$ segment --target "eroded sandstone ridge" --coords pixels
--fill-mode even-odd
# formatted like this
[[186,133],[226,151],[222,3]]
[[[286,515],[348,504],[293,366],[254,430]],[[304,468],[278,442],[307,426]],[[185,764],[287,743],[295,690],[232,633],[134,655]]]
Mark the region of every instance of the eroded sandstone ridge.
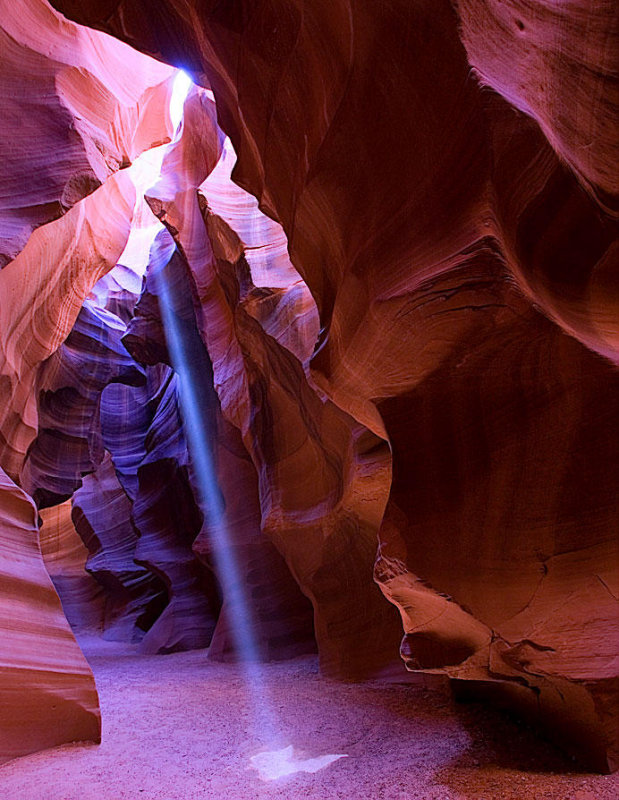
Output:
[[69,741],[89,740],[100,741],[100,717],[97,695],[91,671],[74,638],[43,562],[39,546],[36,508],[31,499],[0,469],[0,499],[2,514],[0,521],[0,583],[2,590],[0,597],[0,633],[2,644],[0,652],[0,756],[2,760]]
[[[64,367],[69,374],[66,392],[77,394],[75,362],[57,355],[70,333],[79,340],[78,319],[84,320],[83,304],[97,281],[115,266],[126,246],[135,217],[136,187],[126,172],[114,174],[121,162],[169,136],[170,67],[139,70],[149,60],[105,36],[64,21],[46,3],[0,3],[2,99],[3,120],[11,132],[2,140],[0,185],[2,268],[0,272],[0,463],[2,478],[0,525],[3,534],[0,626],[1,718],[0,760],[71,740],[98,739],[101,726],[93,677],[76,643],[44,565],[38,539],[38,514],[30,496],[53,497],[59,502],[72,494],[78,476],[89,470],[88,446],[78,438],[88,430],[89,420],[76,415],[69,421],[71,405],[63,401],[49,408],[41,397],[52,394],[55,378]],[[62,577],[71,571],[72,549],[58,547],[59,557],[50,571],[68,592],[66,611],[80,619],[79,596],[85,586]],[[64,439],[52,435],[50,417],[79,435]],[[136,62],[132,80],[119,78],[119,64],[125,64],[127,55]],[[82,370],[80,387],[86,396],[98,380]],[[111,378],[115,366],[105,364],[102,371]]]
[[[475,0],[377,3],[328,0],[225,3],[193,0],[54,0],[58,11],[193,75],[181,127],[175,130],[168,111],[173,72],[103,35],[66,22],[39,0],[23,0],[21,17],[7,12],[6,72],[11,78],[37,68],[53,88],[30,99],[55,125],[20,131],[20,156],[1,179],[7,217],[5,260],[13,259],[0,273],[2,348],[1,462],[8,475],[43,506],[54,506],[72,496],[73,522],[90,553],[85,565],[107,594],[103,629],[157,652],[212,643],[212,656],[228,657],[235,610],[213,574],[212,536],[186,437],[161,312],[163,285],[169,289],[185,353],[203,365],[202,418],[210,433],[217,481],[244,583],[249,588],[263,657],[283,657],[306,651],[311,639],[308,598],[322,667],[328,675],[353,679],[378,674],[401,654],[408,669],[448,675],[458,693],[486,696],[538,722],[591,767],[603,771],[617,767],[619,608],[619,411],[617,73],[619,15],[615,3]],[[40,184],[24,185],[51,146],[62,153]],[[119,510],[110,521],[100,503],[103,495]],[[127,63],[142,77],[126,84]],[[107,54],[88,66],[90,49]]]

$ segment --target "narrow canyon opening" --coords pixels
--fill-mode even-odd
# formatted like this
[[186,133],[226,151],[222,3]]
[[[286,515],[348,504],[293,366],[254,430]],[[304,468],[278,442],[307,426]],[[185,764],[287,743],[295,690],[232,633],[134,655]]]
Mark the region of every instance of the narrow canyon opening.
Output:
[[468,0],[435,3],[263,2],[0,0],[0,107],[7,131],[0,153],[0,798],[37,800],[344,797],[429,800],[538,797],[613,800],[616,796],[619,623],[619,331],[617,327],[617,178],[612,58],[619,52],[617,8],[583,3],[578,8]]

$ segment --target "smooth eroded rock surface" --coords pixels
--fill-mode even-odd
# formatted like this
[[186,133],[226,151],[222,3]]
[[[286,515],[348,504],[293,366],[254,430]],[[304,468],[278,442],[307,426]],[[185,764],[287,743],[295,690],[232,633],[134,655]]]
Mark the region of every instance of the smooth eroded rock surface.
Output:
[[[447,675],[460,695],[483,695],[538,723],[589,766],[601,771],[617,767],[619,596],[618,376],[619,352],[617,101],[618,8],[612,2],[495,0],[369,3],[334,0],[247,1],[54,0],[60,12],[125,41],[125,45],[64,20],[40,0],[23,0],[23,14],[6,13],[6,87],[23,75],[23,101],[7,100],[23,124],[0,191],[9,216],[7,265],[0,273],[0,464],[44,506],[73,493],[73,518],[90,551],[88,570],[105,578],[125,631],[151,653],[204,645],[213,637],[213,654],[228,655],[236,615],[223,579],[213,579],[215,535],[183,402],[183,359],[198,368],[198,416],[208,435],[214,482],[256,618],[257,637],[269,658],[304,652],[310,638],[307,597],[322,668],[330,677],[365,678],[393,667],[399,652],[409,670]],[[181,126],[167,107],[181,85],[167,63],[191,71]],[[59,152],[54,169],[22,188],[52,146]],[[87,369],[107,364],[77,384],[75,364]],[[47,122],[36,131],[29,120],[44,108]],[[159,60],[151,69],[127,44]],[[60,442],[66,459],[52,457],[51,440]],[[162,322],[171,310],[177,342]]]
[[69,741],[100,740],[100,715],[93,675],[72,633],[44,563],[39,545],[36,507],[30,498],[0,469],[0,699],[0,761],[12,758]]

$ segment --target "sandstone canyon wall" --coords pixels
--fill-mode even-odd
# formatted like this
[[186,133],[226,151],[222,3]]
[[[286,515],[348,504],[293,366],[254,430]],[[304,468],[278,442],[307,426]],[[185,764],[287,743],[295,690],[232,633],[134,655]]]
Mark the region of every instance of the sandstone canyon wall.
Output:
[[[378,3],[331,0],[220,3],[207,0],[53,2],[60,12],[192,75],[182,126],[175,131],[168,110],[174,79],[171,69],[102,34],[68,23],[40,0],[24,0],[37,40],[7,11],[6,80],[42,71],[50,91],[24,83],[16,120],[46,113],[49,127],[21,126],[15,157],[2,176],[4,269],[0,270],[1,459],[10,493],[44,508],[72,499],[72,520],[89,553],[85,566],[104,593],[103,635],[128,638],[150,653],[211,644],[212,657],[230,657],[234,610],[213,573],[213,532],[200,491],[161,314],[162,290],[170,291],[185,354],[202,365],[202,418],[210,433],[217,481],[242,578],[252,600],[263,658],[285,657],[309,650],[314,633],[324,673],[351,680],[379,674],[401,656],[409,670],[447,675],[460,695],[485,696],[535,720],[592,768],[604,771],[617,767],[619,611],[619,414],[617,74],[619,15],[614,3],[480,0]],[[34,178],[52,147],[61,155],[36,184]],[[128,87],[127,63],[142,77]]]
[[[53,393],[54,375],[72,362],[57,355],[76,324],[84,301],[97,281],[116,265],[129,237],[137,194],[127,173],[114,174],[128,150],[132,156],[169,136],[169,67],[140,71],[139,64],[149,60],[137,55],[137,68],[131,81],[118,79],[118,66],[130,49],[106,37],[63,21],[46,3],[0,4],[2,51],[1,61],[3,118],[14,127],[3,143],[1,185],[2,268],[0,275],[0,458],[3,480],[0,516],[4,540],[2,552],[2,737],[0,760],[66,741],[100,738],[100,720],[94,679],[69,627],[43,561],[38,538],[39,516],[31,499],[21,486],[40,500],[51,493],[58,503],[73,493],[72,475],[83,470],[77,440],[59,451],[46,415],[55,413],[38,400]],[[77,582],[68,520],[54,532],[50,519],[42,543],[57,586],[64,586],[66,613],[77,623],[96,624],[97,592],[84,574]],[[30,460],[29,455],[40,431],[43,444]],[[53,457],[58,468],[50,474],[46,463]],[[90,421],[75,418],[85,432]],[[75,371],[66,386],[75,388]],[[147,104],[154,115],[148,121]],[[111,375],[115,366],[103,368]]]
[[100,722],[97,694],[91,671],[74,638],[42,559],[38,541],[37,516],[35,504],[2,470],[0,474],[0,492],[2,515],[0,524],[1,548],[0,576],[2,591],[0,602],[0,693],[1,701],[0,758],[4,760],[36,750],[75,740],[100,740]]

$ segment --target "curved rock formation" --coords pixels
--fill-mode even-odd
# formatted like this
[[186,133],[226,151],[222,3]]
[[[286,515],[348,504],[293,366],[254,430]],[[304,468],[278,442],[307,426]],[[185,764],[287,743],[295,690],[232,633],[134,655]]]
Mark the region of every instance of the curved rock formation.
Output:
[[[405,625],[404,656],[411,668],[440,669],[459,680],[488,681],[520,708],[538,705],[549,724],[590,742],[589,762],[601,769],[614,761],[617,690],[612,642],[616,642],[617,487],[615,478],[616,374],[606,360],[618,361],[616,231],[611,212],[617,209],[616,106],[617,9],[612,4],[458,1],[457,14],[448,2],[382,5],[341,2],[204,4],[169,1],[149,16],[146,3],[57,1],[59,9],[205,78],[215,94],[220,122],[240,157],[232,175],[286,231],[291,259],[317,302],[322,332],[311,365],[311,378],[329,400],[391,446],[393,470],[365,467],[376,498],[373,531],[388,499],[376,575],[387,595],[400,609]],[[204,333],[225,415],[239,428],[258,471],[263,518],[305,589],[303,568],[292,564],[291,548],[304,517],[280,515],[302,504],[308,517],[330,519],[315,481],[296,486],[286,455],[291,430],[304,431],[314,401],[295,399],[296,416],[282,400],[296,394],[282,376],[295,374],[243,317],[242,277],[230,281],[225,303],[217,299],[210,267],[186,249],[205,312]],[[340,454],[355,440],[350,427],[341,451],[334,428],[311,423],[336,475],[347,474]],[[319,458],[295,439],[294,449],[307,474]],[[189,206],[184,219],[166,210],[184,248]],[[299,372],[293,383],[320,401]],[[268,449],[256,422],[267,413]],[[277,436],[277,423],[288,415],[285,439]],[[227,333],[232,322],[243,353]],[[287,464],[281,483],[274,463]],[[325,553],[318,541],[307,551]]]
[[[262,657],[269,660],[291,657],[314,649],[311,606],[300,592],[278,552],[260,530],[260,511],[256,472],[237,429],[223,418],[217,394],[214,389],[212,364],[197,327],[195,301],[196,291],[187,265],[180,253],[175,251],[169,236],[162,231],[163,239],[157,242],[143,292],[123,341],[133,354],[145,361],[170,361],[159,313],[160,293],[165,284],[172,312],[176,317],[185,355],[195,368],[201,402],[202,423],[208,430],[217,482],[223,497],[225,524],[230,534],[232,553],[251,605],[257,647]],[[162,548],[156,525],[148,524],[149,518],[165,519],[166,515],[181,513],[176,502],[173,510],[166,492],[185,472],[200,499],[200,481],[187,453],[183,436],[180,440],[168,414],[165,420],[153,418],[149,445],[151,452],[138,469],[141,496],[135,505],[145,513],[144,546],[140,548],[140,555],[147,560],[149,550],[155,565],[163,552],[168,563],[166,571],[187,561],[188,555],[167,546]],[[209,658],[226,659],[242,657],[234,648],[233,621],[248,610],[233,608],[229,586],[221,586],[223,605],[209,649]],[[191,547],[210,571],[217,559],[213,550],[209,509],[204,507],[205,523]],[[191,629],[186,602],[181,604],[179,623],[186,633]],[[161,268],[157,248],[165,249],[167,241],[172,257]],[[175,481],[161,480],[160,471],[167,461]],[[183,523],[188,544],[195,536],[196,528]],[[185,503],[185,512],[189,513],[194,505],[192,499]],[[168,402],[162,408],[176,411],[176,405]],[[214,608],[212,585],[210,607]],[[203,598],[202,606],[206,611],[207,605]]]
[[0,695],[2,699],[0,734],[0,761],[66,742],[100,739],[100,717],[93,675],[72,634],[44,564],[39,546],[36,508],[28,496],[0,469],[0,621]]
[[102,630],[105,599],[102,588],[85,570],[88,552],[73,523],[71,502],[67,501],[59,505],[39,510],[39,515],[42,521],[39,533],[40,548],[46,568],[61,599],[63,610],[68,621],[74,631],[98,631]]
[[106,600],[103,625],[105,639],[139,642],[165,608],[168,598],[164,583],[147,568],[135,561],[135,553],[139,537],[132,519],[132,505],[118,481],[111,458],[107,454],[96,471],[84,478],[81,488],[77,490],[72,499],[72,518],[76,529],[89,552],[86,568],[105,590]]
[[0,147],[0,266],[13,259],[25,245],[32,229],[60,216],[121,166],[129,163],[141,152],[168,139],[172,132],[168,108],[173,70],[141,55],[125,45],[104,35],[76,25],[61,17],[43,0],[1,0],[0,5],[0,90],[3,118],[11,121],[11,135],[4,137]]
[[[310,341],[307,330],[316,332],[314,314],[294,315],[298,292],[294,291],[257,312],[265,291],[255,292],[239,238],[221,218],[212,218],[207,204],[200,204],[196,191],[208,175],[209,165],[201,162],[209,122],[200,119],[200,105],[190,97],[185,114],[183,134],[164,157],[161,181],[149,190],[149,202],[174,235],[187,261],[200,303],[199,328],[212,366],[213,378],[224,418],[238,429],[257,470],[263,528],[279,549],[300,586],[314,603],[314,625],[323,671],[333,676],[359,678],[374,673],[390,662],[395,654],[396,629],[394,612],[383,604],[371,578],[376,546],[377,509],[372,496],[377,480],[373,470],[385,479],[385,452],[332,403],[323,401],[309,384],[302,364],[291,351]],[[289,322],[280,335],[290,349],[268,334],[270,316]],[[294,305],[288,316],[277,309],[288,301]],[[287,327],[306,329],[290,337]],[[350,655],[361,651],[358,660]]]
[[616,136],[618,83],[616,69],[617,53],[619,49],[619,23],[616,6],[613,2],[592,3],[581,0],[568,4],[558,4],[547,0],[534,4],[518,0],[456,0],[463,41],[471,64],[477,71],[483,83],[491,86],[517,108],[535,119],[553,148],[578,176],[588,190],[609,210],[619,211],[616,198],[619,193],[619,143]]
[[[99,738],[100,724],[93,678],[72,636],[38,550],[36,511],[30,498],[12,482],[23,480],[30,490],[41,489],[40,502],[54,503],[72,492],[85,469],[90,470],[103,453],[88,453],[92,419],[80,418],[78,404],[71,407],[76,417],[60,419],[56,413],[63,403],[40,409],[45,422],[64,429],[77,427],[85,440],[79,443],[64,437],[64,450],[50,448],[50,429],[30,448],[37,435],[39,419],[37,380],[45,373],[55,390],[54,377],[72,372],[78,360],[57,352],[74,326],[84,302],[99,279],[117,265],[140,215],[134,181],[139,182],[139,172],[111,174],[147,149],[169,138],[172,131],[169,106],[174,69],[154,62],[113,39],[67,22],[41,0],[26,0],[22,3],[0,2],[0,103],[7,132],[0,147],[0,352],[0,456],[2,483],[0,515],[4,538],[0,556],[5,565],[0,625],[3,629],[0,759],[68,741]],[[46,528],[44,545],[56,553],[50,567],[63,590],[68,613],[77,624],[95,619],[97,606],[85,607],[92,585],[86,576],[74,581],[77,564],[55,548],[65,548],[67,527]],[[102,377],[100,372],[90,376],[93,384]],[[85,332],[74,331],[74,341]],[[75,374],[66,386],[75,386]]]
[[56,351],[71,331],[83,303],[96,281],[114,267],[127,241],[135,197],[135,189],[127,174],[122,172],[113,176],[95,192],[81,201],[61,218],[36,230],[21,253],[0,272],[0,294],[3,299],[0,310],[0,462],[9,475],[18,477],[27,450],[36,434],[38,424],[35,385],[38,365]]
[[219,608],[216,585],[210,569],[205,569],[193,553],[192,545],[202,526],[203,515],[192,490],[188,476],[189,460],[177,397],[177,376],[169,369],[150,369],[151,376],[149,404],[153,410],[145,436],[145,455],[137,470],[138,486],[133,505],[133,520],[140,537],[135,552],[135,561],[144,565],[165,583],[169,601],[161,616],[149,631],[142,643],[144,652],[167,652],[208,646],[211,640]]
[[[167,65],[140,72],[143,56],[64,20],[39,0],[24,0],[22,15],[3,2],[7,82],[41,71],[41,81],[24,95],[49,123],[33,131],[24,99],[16,111],[26,122],[0,189],[7,226],[3,252],[12,258],[33,226],[74,205],[63,217],[35,231],[19,255],[0,272],[0,462],[8,475],[51,504],[67,496],[90,469],[73,501],[76,526],[91,548],[90,569],[114,584],[122,621],[147,649],[164,651],[207,642],[217,614],[208,513],[190,491],[197,480],[186,445],[159,312],[158,279],[170,281],[187,354],[202,365],[202,418],[212,436],[217,475],[245,580],[253,593],[266,653],[283,653],[286,636],[306,642],[307,611],[287,571],[311,601],[322,668],[335,677],[376,675],[400,651],[408,669],[449,675],[459,693],[477,692],[535,719],[590,765],[602,771],[617,766],[619,542],[618,427],[617,73],[619,12],[612,2],[496,0],[370,3],[330,0],[219,3],[199,0],[54,0],[58,10],[191,73],[202,88],[190,88],[179,129],[168,110],[174,80]],[[91,288],[93,301],[129,322],[123,341],[134,358],[146,366],[147,387],[116,385],[110,364],[92,394],[101,405],[101,438],[93,457],[91,420],[60,420],[57,430],[79,430],[66,475],[46,474],[48,422],[37,440],[37,387],[69,353],[65,341]],[[157,242],[145,257],[158,227],[142,199],[142,194],[177,245],[161,265]],[[40,167],[42,149],[56,147],[60,156],[36,193],[24,178]],[[230,618],[225,609],[215,629],[213,652],[228,653]],[[42,423],[57,408],[46,395],[39,406]],[[145,271],[144,289],[132,320],[127,296],[136,297]],[[122,358],[122,380],[131,384],[132,360]],[[117,68],[124,57],[137,73]]]
[[114,315],[86,300],[66,341],[45,362],[38,371],[35,390],[38,398],[38,433],[28,451],[21,475],[21,484],[35,500],[39,508],[57,504],[69,498],[80,485],[82,476],[95,470],[103,459],[104,449],[101,431],[100,412],[103,390],[115,381],[135,385],[145,384],[146,377],[120,343],[126,326]]

